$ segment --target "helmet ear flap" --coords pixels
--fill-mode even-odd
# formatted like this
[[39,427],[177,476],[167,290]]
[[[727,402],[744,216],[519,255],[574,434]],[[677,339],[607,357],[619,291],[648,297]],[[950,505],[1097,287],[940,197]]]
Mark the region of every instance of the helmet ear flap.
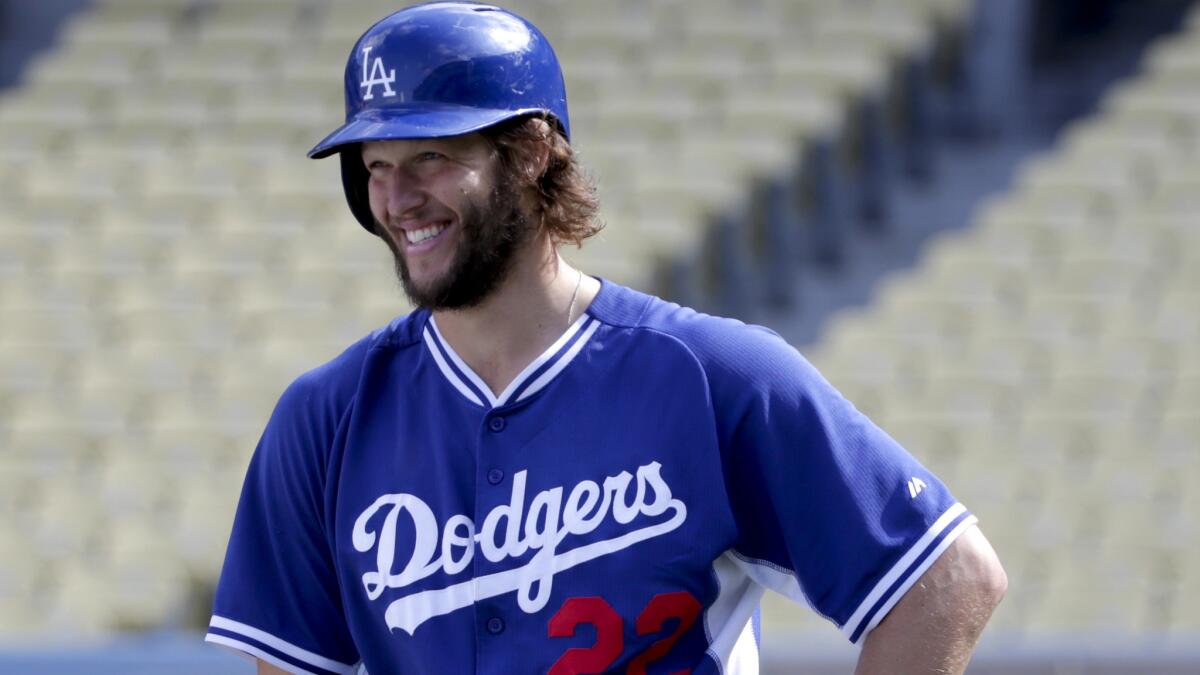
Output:
[[339,153],[341,165],[343,185],[348,204],[352,213],[361,225],[371,233],[379,236],[374,215],[370,207],[368,185],[369,174],[363,164],[360,153],[360,144],[352,144],[341,148]]

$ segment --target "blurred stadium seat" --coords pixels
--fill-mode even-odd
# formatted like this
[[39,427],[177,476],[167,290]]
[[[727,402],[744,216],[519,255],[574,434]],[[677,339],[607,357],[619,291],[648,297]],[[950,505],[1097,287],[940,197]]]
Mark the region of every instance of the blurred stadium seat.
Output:
[[[1196,259],[1195,206],[1194,99],[1186,90],[1200,74],[1192,65],[1200,37],[1194,21],[1188,33],[1159,40],[1136,80],[1113,89],[1096,116],[1070,125],[1054,152],[1026,164],[1009,194],[981,210],[970,228],[936,238],[917,271],[889,281],[872,306],[839,318],[810,356],[853,400],[863,385],[843,364],[861,363],[873,376],[867,401],[899,440],[937,469],[946,465],[963,502],[978,505],[981,523],[1010,568],[1011,596],[998,610],[997,626],[1033,637],[1090,633],[1128,642],[1195,633],[1193,606],[1199,601],[1191,574],[1174,571],[1195,561],[1197,517],[1194,502],[1198,483],[1195,415],[1200,403],[1194,363],[1200,346],[1194,332],[1200,305],[1195,267],[1179,261]],[[908,371],[912,351],[938,355],[915,377]],[[884,348],[890,340],[917,345],[909,350]],[[965,435],[946,430],[965,427],[980,432]]]

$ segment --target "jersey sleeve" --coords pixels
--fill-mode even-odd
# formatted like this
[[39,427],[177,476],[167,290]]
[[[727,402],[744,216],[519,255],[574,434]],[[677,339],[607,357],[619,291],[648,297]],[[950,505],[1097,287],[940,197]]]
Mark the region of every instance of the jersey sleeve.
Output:
[[293,383],[282,396],[249,464],[217,590],[206,640],[278,666],[289,672],[327,674],[353,672],[359,659],[344,618],[324,515],[326,467],[339,416],[311,372]]
[[737,356],[711,369],[710,382],[722,445],[726,486],[739,535],[733,553],[745,573],[759,583],[809,606],[835,623],[854,644],[879,623],[898,600],[975,519],[939,479],[845,399],[794,348],[766,329],[746,329],[739,338]]

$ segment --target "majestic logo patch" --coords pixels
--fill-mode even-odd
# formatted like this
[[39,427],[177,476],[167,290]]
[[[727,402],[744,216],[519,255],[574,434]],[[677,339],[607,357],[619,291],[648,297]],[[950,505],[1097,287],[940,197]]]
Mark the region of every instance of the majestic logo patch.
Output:
[[[497,506],[486,517],[478,534],[470,517],[460,514],[450,516],[440,528],[434,513],[422,499],[410,494],[388,494],[380,497],[357,517],[351,537],[355,550],[365,553],[375,550],[376,570],[363,575],[362,582],[369,599],[377,600],[385,589],[400,589],[440,571],[451,576],[468,568],[477,547],[488,561],[495,563],[536,551],[532,558],[520,567],[477,577],[440,589],[417,592],[391,602],[384,613],[389,629],[401,629],[411,635],[426,620],[469,606],[475,602],[518,590],[518,605],[527,613],[538,612],[549,602],[554,574],[675,530],[687,519],[685,503],[674,497],[660,474],[661,464],[654,462],[637,468],[633,497],[628,494],[635,477],[626,471],[605,478],[602,485],[588,479],[577,483],[563,501],[565,487],[555,487],[538,493],[525,505],[526,470],[514,474],[510,503]],[[558,553],[559,546],[571,535],[581,536],[592,532],[610,517],[619,525],[626,526],[617,536]],[[396,530],[401,513],[410,519],[415,533],[412,549],[399,574],[391,573],[396,559]],[[646,520],[668,514],[668,519],[653,523]]]
[[921,479],[917,477],[912,477],[907,483],[908,490],[911,499],[915,499],[928,485]]
[[377,85],[382,85],[383,89],[382,97],[395,97],[396,93],[391,86],[396,80],[395,69],[386,70],[381,57],[376,57],[370,67],[370,71],[368,75],[368,68],[369,54],[374,47],[363,47],[362,52],[362,75],[360,87],[364,88],[363,101],[374,99],[373,88]]

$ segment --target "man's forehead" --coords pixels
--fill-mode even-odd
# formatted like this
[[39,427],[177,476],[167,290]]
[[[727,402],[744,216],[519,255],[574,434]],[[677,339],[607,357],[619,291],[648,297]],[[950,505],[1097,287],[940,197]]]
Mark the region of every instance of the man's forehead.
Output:
[[475,147],[485,147],[487,143],[482,134],[476,132],[469,134],[458,136],[430,138],[424,139],[403,139],[364,141],[361,145],[361,150],[364,154],[368,153],[377,154],[401,154],[414,151],[424,147],[441,147],[446,148],[469,149]]

